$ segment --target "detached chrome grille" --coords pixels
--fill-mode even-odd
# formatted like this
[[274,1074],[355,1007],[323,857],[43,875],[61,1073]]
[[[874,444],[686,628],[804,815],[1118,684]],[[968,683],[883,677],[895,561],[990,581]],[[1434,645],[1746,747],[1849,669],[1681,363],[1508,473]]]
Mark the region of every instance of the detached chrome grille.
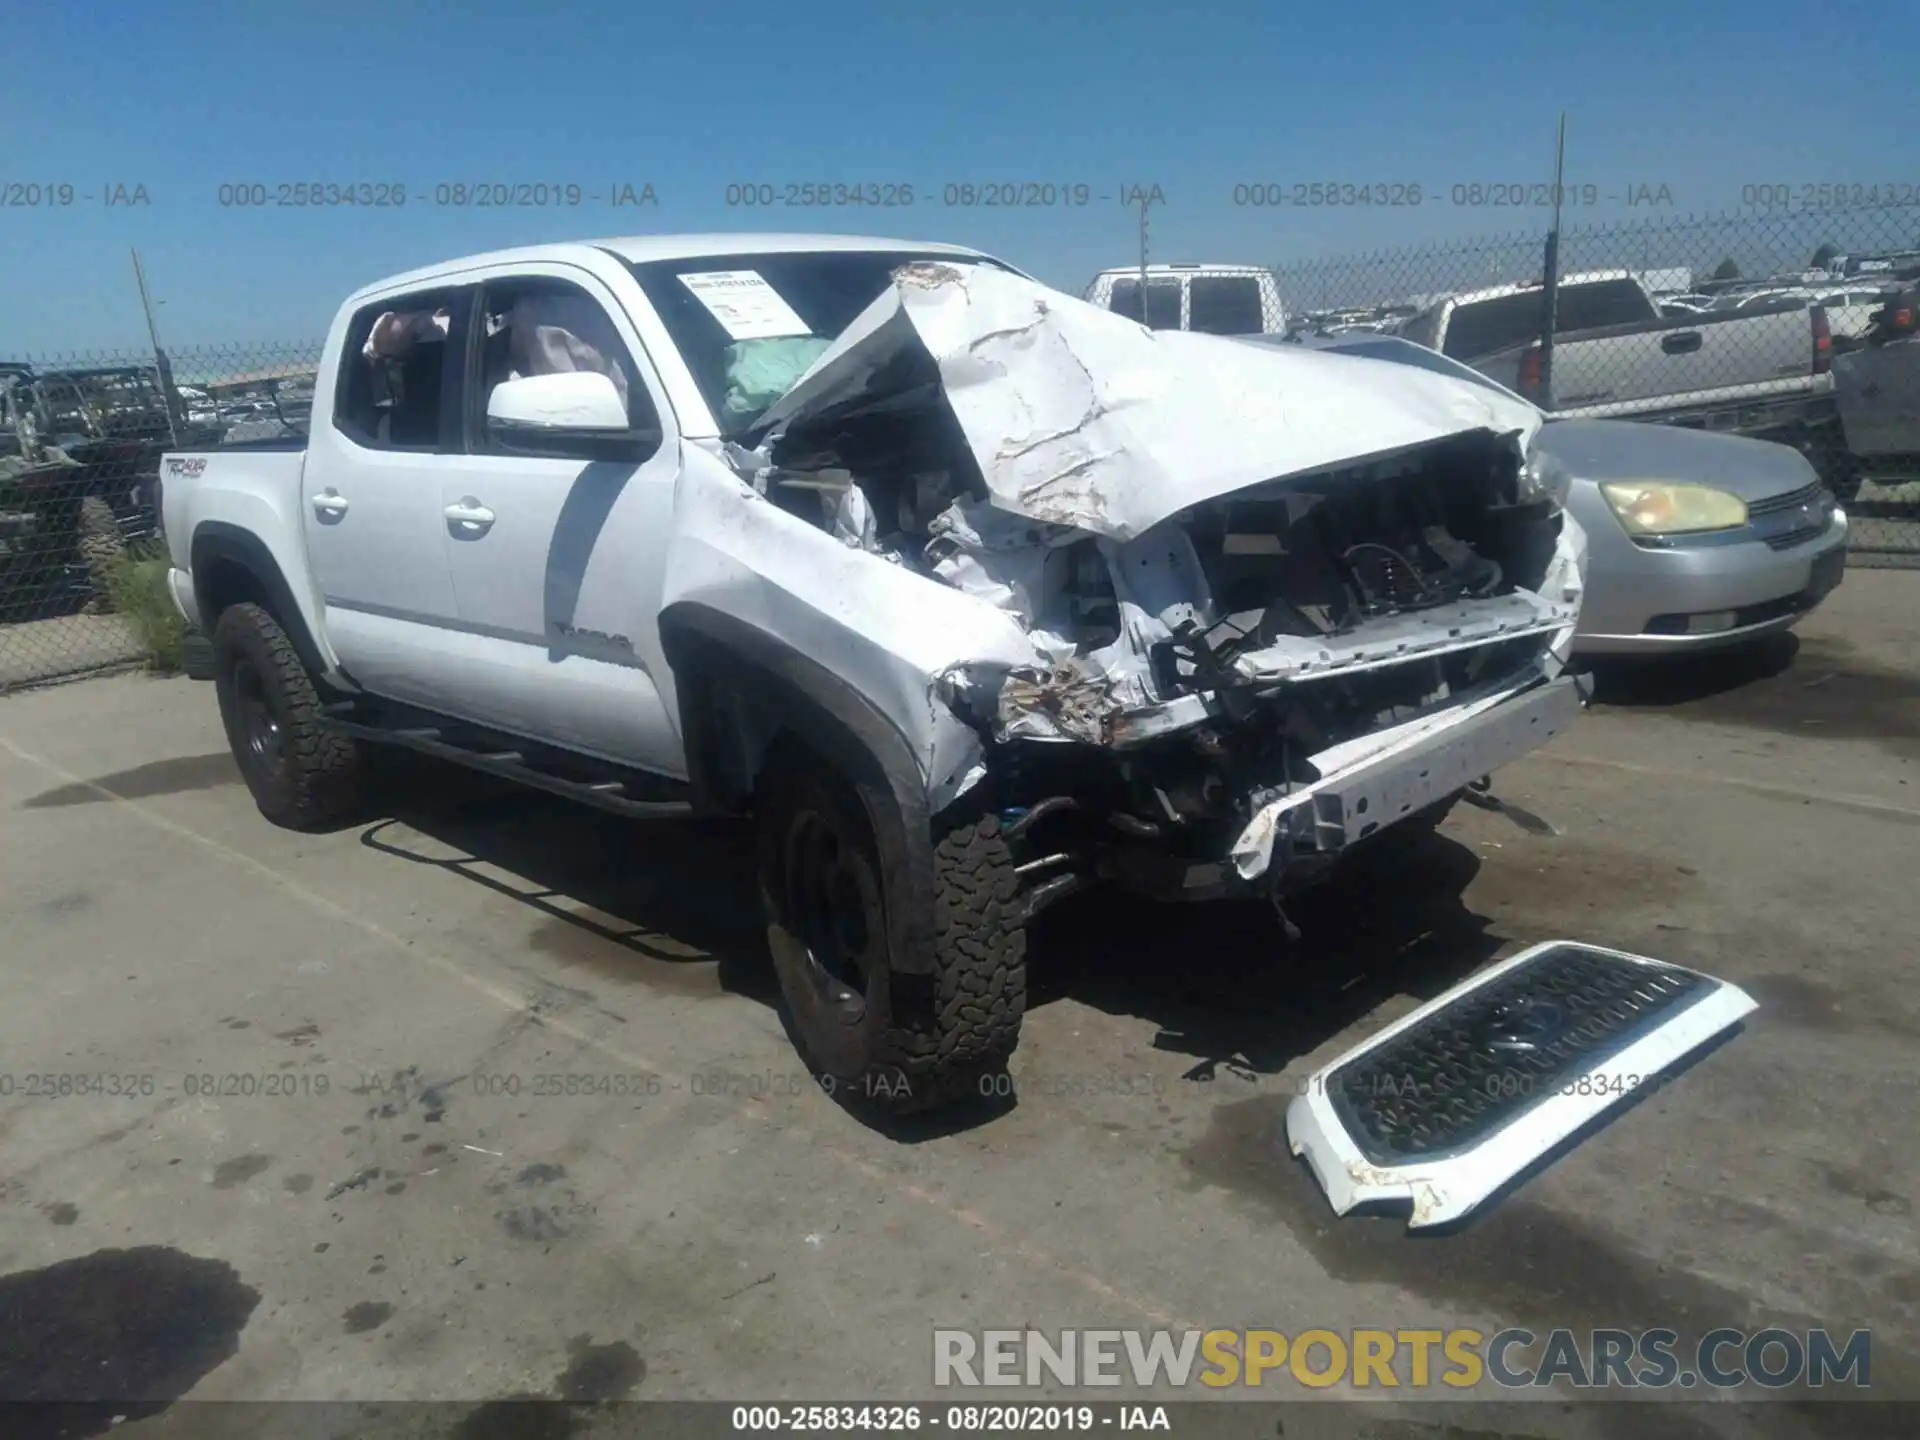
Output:
[[[1493,1133],[1712,990],[1712,982],[1690,971],[1650,966],[1581,947],[1563,946],[1546,952],[1329,1074],[1325,1084],[1334,1109],[1359,1150],[1375,1165],[1395,1165],[1458,1151]],[[1649,1077],[1614,1077],[1623,1092]]]

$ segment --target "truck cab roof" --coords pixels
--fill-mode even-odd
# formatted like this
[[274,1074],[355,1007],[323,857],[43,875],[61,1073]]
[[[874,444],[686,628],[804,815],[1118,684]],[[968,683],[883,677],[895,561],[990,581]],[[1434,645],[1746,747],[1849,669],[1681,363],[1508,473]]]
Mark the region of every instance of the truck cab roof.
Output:
[[[1270,273],[1265,267],[1249,264],[1206,263],[1198,262],[1168,262],[1151,264],[1144,267],[1149,277],[1199,274],[1208,275],[1265,275]],[[1136,265],[1122,265],[1099,271],[1096,278],[1106,277],[1137,276],[1143,267]]]
[[[1505,284],[1456,293],[1436,298],[1433,304],[1446,300],[1458,305],[1476,303],[1544,289],[1543,279]],[[1635,279],[1635,272],[1622,268],[1588,271],[1563,275],[1559,282],[1561,289],[1576,285]]]
[[349,296],[348,305],[397,289],[418,287],[474,269],[498,265],[546,262],[590,262],[608,253],[629,264],[760,253],[861,252],[910,251],[921,254],[943,254],[962,259],[984,259],[982,252],[956,245],[879,237],[797,232],[759,232],[746,231],[645,235],[591,239],[517,247],[466,256],[382,278]]

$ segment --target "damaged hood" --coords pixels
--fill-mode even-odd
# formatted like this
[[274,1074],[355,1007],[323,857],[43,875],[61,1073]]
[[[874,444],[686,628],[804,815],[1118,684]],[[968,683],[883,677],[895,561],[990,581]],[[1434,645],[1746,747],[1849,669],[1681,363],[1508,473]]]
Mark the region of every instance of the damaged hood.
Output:
[[1267,481],[1363,462],[1474,430],[1516,435],[1524,446],[1541,424],[1537,411],[1478,385],[1431,372],[1301,348],[1258,346],[1207,334],[1155,330],[1022,277],[984,265],[919,262],[897,270],[890,285],[759,421],[756,439],[816,420],[840,421],[909,407],[931,367],[994,506],[1025,518],[1126,541],[1189,507]]

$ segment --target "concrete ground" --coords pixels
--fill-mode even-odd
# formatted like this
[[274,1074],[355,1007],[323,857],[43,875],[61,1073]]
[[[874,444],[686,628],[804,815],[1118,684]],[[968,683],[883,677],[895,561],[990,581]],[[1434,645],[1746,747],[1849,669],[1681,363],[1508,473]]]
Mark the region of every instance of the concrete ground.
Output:
[[1920,484],[1887,486],[1865,483],[1856,502],[1848,507],[1851,523],[1851,565],[1920,568]]
[[[1495,777],[1506,811],[1461,807],[1407,873],[1363,869],[1299,910],[1307,944],[1289,957],[1257,913],[1081,899],[1050,914],[1033,943],[1034,992],[1010,1102],[890,1130],[866,1124],[806,1080],[774,1009],[739,839],[728,832],[629,824],[427,766],[406,770],[381,821],[315,837],[274,830],[257,815],[226,751],[209,686],[123,675],[0,701],[0,1397],[148,1397],[124,1432],[165,1426],[164,1399],[932,1398],[931,1327],[1645,1327],[1871,1327],[1876,1395],[1918,1393],[1920,1114],[1914,1104],[1920,1000],[1911,976],[1920,916],[1920,591],[1910,573],[1858,570],[1792,643],[1747,659],[1603,674],[1595,708],[1547,751]],[[1761,1004],[1746,1030],[1542,1170],[1454,1235],[1410,1239],[1396,1218],[1336,1218],[1277,1138],[1286,1100],[1312,1068],[1499,954],[1564,935],[1690,963],[1745,985]],[[1912,1431],[1853,1405],[1528,1407],[1522,1415],[1468,1403],[1372,1409],[1394,1436],[1440,1436],[1438,1417],[1492,1435],[1850,1435]]]

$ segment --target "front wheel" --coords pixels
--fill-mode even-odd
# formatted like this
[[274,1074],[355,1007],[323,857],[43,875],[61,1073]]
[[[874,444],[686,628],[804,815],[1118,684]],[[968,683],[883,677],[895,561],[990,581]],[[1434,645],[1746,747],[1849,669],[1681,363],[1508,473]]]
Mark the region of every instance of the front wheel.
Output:
[[932,841],[936,899],[931,954],[905,966],[891,951],[887,915],[905,897],[889,895],[869,807],[859,788],[814,759],[791,752],[775,761],[759,809],[759,873],[769,944],[794,1039],[823,1087],[895,1113],[924,1110],[990,1092],[1016,1046],[1026,993],[1024,918],[1012,856],[991,815],[947,829]]
[[214,677],[221,718],[234,756],[259,810],[272,823],[295,830],[319,829],[343,819],[358,807],[364,792],[366,764],[361,745],[324,725],[319,695],[289,636],[269,612],[251,602],[232,605],[220,614],[212,638]]

